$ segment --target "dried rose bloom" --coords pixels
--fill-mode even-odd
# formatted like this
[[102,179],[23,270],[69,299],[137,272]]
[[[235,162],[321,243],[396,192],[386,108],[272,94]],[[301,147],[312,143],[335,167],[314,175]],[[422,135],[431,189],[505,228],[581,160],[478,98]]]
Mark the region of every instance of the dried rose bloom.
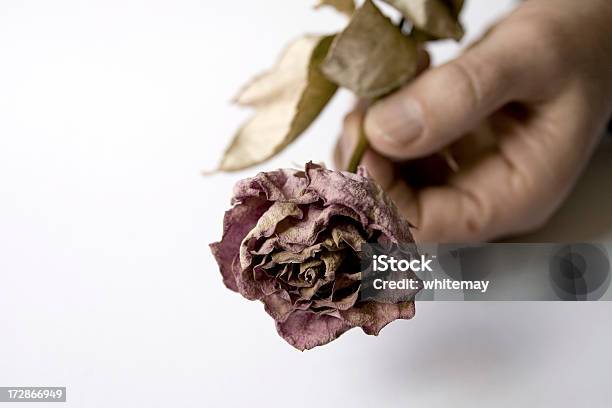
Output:
[[361,169],[355,174],[334,171],[309,163],[304,171],[282,170],[261,174],[237,183],[232,201],[233,207],[225,214],[223,239],[210,246],[219,265],[225,285],[248,299],[263,301],[266,310],[275,320],[278,333],[293,346],[301,350],[308,349],[328,343],[353,327],[361,327],[366,334],[377,335],[384,326],[397,319],[410,319],[415,315],[414,301],[382,302],[359,299],[359,290],[362,276],[358,255],[364,243],[374,243],[387,247],[414,242],[409,229],[410,225],[398,212],[397,208],[378,185]]

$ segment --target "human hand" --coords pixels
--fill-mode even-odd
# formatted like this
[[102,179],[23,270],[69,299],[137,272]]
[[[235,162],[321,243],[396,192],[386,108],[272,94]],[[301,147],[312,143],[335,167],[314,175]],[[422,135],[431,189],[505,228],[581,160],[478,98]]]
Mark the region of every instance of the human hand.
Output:
[[[365,110],[360,107],[346,117],[344,130],[335,153],[336,166],[345,168],[358,139],[362,122],[370,145],[361,162],[389,193],[405,216],[416,226],[415,238],[422,242],[459,242],[488,240],[535,229],[545,223],[567,196],[590,157],[612,113],[612,4],[607,0],[580,2],[569,0],[532,0],[523,3],[515,12],[489,30],[485,36],[454,61],[428,71],[400,90]],[[451,171],[439,153],[447,147],[458,166],[457,171]]]

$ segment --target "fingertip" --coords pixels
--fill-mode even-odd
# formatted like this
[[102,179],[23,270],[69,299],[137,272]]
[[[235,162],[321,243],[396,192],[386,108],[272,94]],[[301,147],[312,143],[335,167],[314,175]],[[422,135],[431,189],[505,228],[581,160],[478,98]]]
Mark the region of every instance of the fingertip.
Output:
[[368,110],[364,123],[364,130],[373,147],[382,153],[395,158],[410,158],[410,144],[422,134],[424,127],[422,110],[419,104],[405,89],[379,102]]

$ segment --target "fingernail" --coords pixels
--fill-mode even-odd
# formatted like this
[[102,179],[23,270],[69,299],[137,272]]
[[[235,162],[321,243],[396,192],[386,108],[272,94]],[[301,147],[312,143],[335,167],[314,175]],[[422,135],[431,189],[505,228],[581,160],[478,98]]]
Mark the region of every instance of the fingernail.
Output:
[[390,100],[380,102],[372,107],[368,112],[365,124],[366,131],[370,137],[381,138],[394,143],[399,144],[408,142],[418,137],[423,132],[423,119],[421,107],[414,99],[408,99],[404,97],[394,100],[392,96]]

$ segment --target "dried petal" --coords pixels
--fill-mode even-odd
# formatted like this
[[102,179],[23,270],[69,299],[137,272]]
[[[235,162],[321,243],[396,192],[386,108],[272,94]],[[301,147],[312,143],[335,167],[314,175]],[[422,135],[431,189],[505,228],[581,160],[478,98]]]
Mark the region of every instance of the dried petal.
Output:
[[374,335],[378,335],[381,329],[393,321],[399,319],[411,319],[415,314],[414,302],[408,302],[397,304],[393,304],[373,302],[368,302],[360,306],[340,312],[344,319],[352,325],[361,326],[366,334]]
[[390,92],[404,84],[416,74],[418,53],[414,40],[402,34],[400,28],[394,25],[370,0],[367,1],[355,12],[349,24],[343,32],[336,37],[326,58],[321,68],[325,75],[334,82],[351,90],[361,97],[374,98]]
[[320,65],[327,53],[334,37],[306,36],[292,43],[283,54],[275,67],[270,71],[258,77],[245,88],[236,99],[237,104],[256,108],[256,113],[237,133],[223,157],[219,169],[223,171],[238,171],[258,164],[277,154],[308,128],[327,104],[338,88],[320,72]]
[[290,344],[300,350],[304,350],[311,349],[317,346],[325,344],[335,339],[354,326],[341,319],[329,315],[312,313],[305,311],[298,311],[293,313],[283,322],[277,322],[277,332]]
[[298,206],[292,203],[286,202],[274,202],[266,212],[262,214],[257,223],[249,233],[244,238],[240,250],[240,261],[242,268],[248,267],[251,262],[251,252],[254,248],[258,239],[270,237],[275,231],[278,224],[288,217],[293,217],[300,218],[304,215]]
[[254,197],[243,204],[237,205],[225,213],[224,224],[223,238],[221,242],[211,244],[210,248],[220,268],[225,285],[231,290],[238,291],[236,280],[236,275],[239,269],[239,256],[241,244],[244,238],[253,228],[257,224],[258,220],[271,204],[258,197]]

